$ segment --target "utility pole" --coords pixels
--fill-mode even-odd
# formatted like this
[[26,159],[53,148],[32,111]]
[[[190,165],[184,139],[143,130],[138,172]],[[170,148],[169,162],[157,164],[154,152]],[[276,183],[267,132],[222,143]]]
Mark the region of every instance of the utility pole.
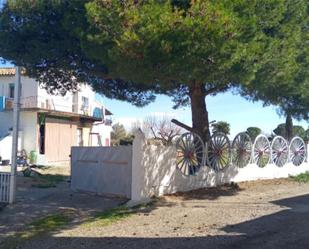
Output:
[[20,67],[16,66],[15,69],[16,70],[15,75],[14,99],[13,120],[13,138],[12,151],[11,166],[10,187],[10,194],[9,203],[11,204],[15,201],[16,195],[16,187],[17,165],[17,161],[18,141],[19,129],[20,107],[20,100],[21,80],[21,76]]

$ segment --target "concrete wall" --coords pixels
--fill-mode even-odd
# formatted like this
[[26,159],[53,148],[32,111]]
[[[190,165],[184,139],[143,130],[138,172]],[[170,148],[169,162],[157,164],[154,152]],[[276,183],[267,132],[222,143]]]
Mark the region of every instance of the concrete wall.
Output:
[[33,150],[38,152],[38,141],[37,122],[37,113],[35,112],[21,112],[20,123],[20,131],[22,131],[23,132],[22,147],[28,153]]
[[74,190],[79,190],[101,194],[110,194],[124,196],[131,199],[132,159],[132,146],[120,146],[118,147],[72,147],[71,156],[71,188]]
[[225,171],[217,173],[208,167],[202,167],[196,176],[184,176],[176,166],[176,150],[175,146],[147,145],[146,141],[142,133],[138,133],[135,138],[133,145],[132,174],[132,201],[141,201],[154,195],[159,196],[165,194],[174,193],[180,191],[187,191],[195,189],[220,185],[225,183],[247,181],[263,179],[270,179],[287,177],[309,171],[309,163],[307,162],[299,166],[295,166],[290,163],[282,167],[278,167],[272,164],[267,165],[263,168],[259,168],[256,164],[251,164],[244,168],[238,168],[234,166],[228,167]]
[[133,146],[105,147],[76,147],[72,148],[72,159],[71,163],[72,175],[72,189],[88,191],[98,193],[121,194],[131,198],[132,202],[140,202],[148,199],[153,196],[158,196],[183,191],[187,191],[196,189],[221,185],[225,183],[247,181],[263,179],[283,178],[309,171],[309,155],[306,162],[299,166],[294,166],[291,162],[282,167],[278,167],[272,164],[268,164],[263,169],[254,164],[250,164],[244,168],[239,168],[232,166],[221,172],[216,172],[208,167],[204,166],[200,170],[195,176],[187,176],[183,175],[176,165],[176,146],[148,145],[143,132],[138,132],[135,136]]
[[[21,149],[25,149],[28,153],[32,150],[36,150],[37,148],[37,113],[35,112],[21,112],[20,117],[20,127],[19,131],[23,133],[23,137],[20,144],[21,145]],[[8,134],[13,125],[13,114],[12,110],[7,112],[0,112],[0,138]]]

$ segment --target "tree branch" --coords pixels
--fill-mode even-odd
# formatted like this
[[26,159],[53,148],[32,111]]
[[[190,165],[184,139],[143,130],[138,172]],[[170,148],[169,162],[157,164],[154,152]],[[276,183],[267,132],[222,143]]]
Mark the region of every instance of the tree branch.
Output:
[[207,90],[205,90],[205,95],[209,95],[215,93],[215,92],[219,92],[227,90],[229,87],[230,86],[218,86],[211,88]]
[[171,122],[183,128],[188,131],[193,132],[195,132],[194,129],[179,121],[175,119],[172,119]]

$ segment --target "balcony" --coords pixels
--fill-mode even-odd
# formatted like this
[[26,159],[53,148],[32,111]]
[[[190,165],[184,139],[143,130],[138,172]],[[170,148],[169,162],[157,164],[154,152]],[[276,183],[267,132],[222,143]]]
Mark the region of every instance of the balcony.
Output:
[[[64,100],[60,98],[56,98],[40,96],[32,96],[30,97],[21,98],[21,106],[20,106],[22,110],[37,109],[64,112],[68,113],[72,113],[95,118],[99,120],[105,119],[106,125],[112,125],[112,120],[104,118],[107,115],[112,115],[107,109],[103,115],[103,110],[96,105],[92,105],[88,103],[85,105],[80,105],[77,103],[72,102],[72,100],[68,101],[64,101]],[[5,97],[0,95],[0,111],[8,111],[13,110],[14,99]]]

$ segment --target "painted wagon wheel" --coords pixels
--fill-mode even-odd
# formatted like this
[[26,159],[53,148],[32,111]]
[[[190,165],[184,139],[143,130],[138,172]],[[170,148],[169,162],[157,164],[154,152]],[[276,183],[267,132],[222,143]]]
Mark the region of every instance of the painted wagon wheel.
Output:
[[216,133],[211,136],[208,147],[208,158],[207,156],[208,166],[210,167],[216,171],[219,171],[224,169],[229,165],[230,161],[231,150],[230,149],[230,142],[227,136],[223,133]]
[[280,136],[276,136],[273,140],[271,144],[271,148],[272,154],[271,159],[272,157],[272,163],[273,163],[277,166],[281,167],[285,165],[287,163],[289,154],[288,151],[289,151],[287,142],[284,138]]
[[264,167],[270,162],[271,156],[271,149],[270,144],[266,136],[264,135],[258,135],[255,140],[253,147],[253,162],[257,164],[260,167]]
[[252,151],[252,142],[250,137],[247,133],[243,132],[238,134],[237,134],[233,141],[232,146],[232,161],[236,166],[241,168],[247,166],[250,162]]
[[205,146],[202,140],[198,135],[194,133],[188,132],[189,133],[185,133],[179,137],[176,143],[177,156],[176,161],[177,166],[180,171],[185,175],[194,175],[199,171],[200,167],[204,165],[204,158]]
[[300,165],[305,161],[306,157],[306,149],[304,141],[299,137],[295,137],[291,140],[289,148],[289,158],[290,160],[295,166],[299,166]]

